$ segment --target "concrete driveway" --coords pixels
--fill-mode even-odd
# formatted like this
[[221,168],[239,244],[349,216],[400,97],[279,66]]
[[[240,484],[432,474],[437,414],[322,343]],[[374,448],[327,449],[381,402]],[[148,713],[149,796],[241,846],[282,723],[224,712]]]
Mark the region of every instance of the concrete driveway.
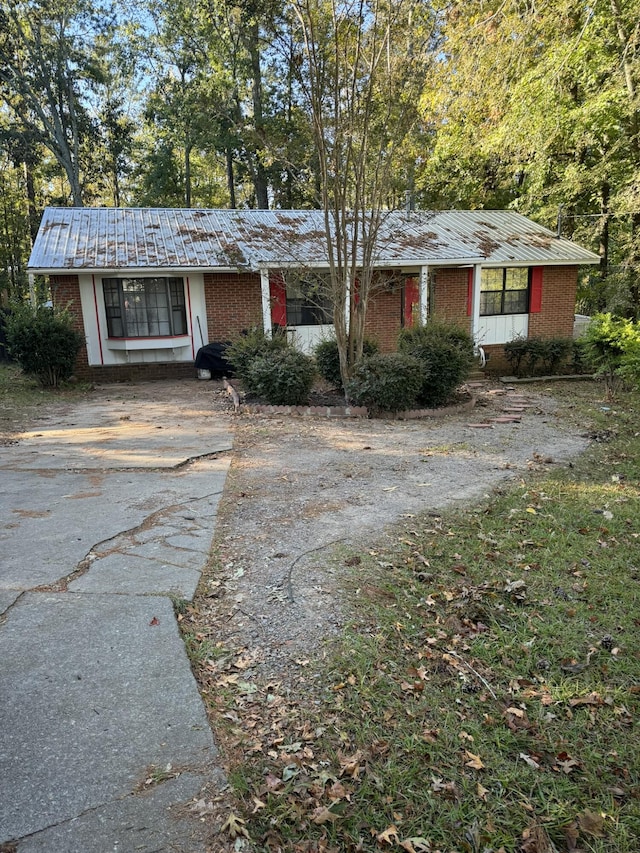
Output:
[[41,417],[35,429],[18,437],[18,443],[0,448],[0,843],[21,853],[52,851],[59,853],[100,853],[104,851],[205,851],[204,826],[190,806],[205,791],[225,783],[216,767],[216,749],[174,616],[172,598],[192,599],[209,552],[217,507],[229,463],[232,441],[226,416],[213,412],[206,394],[213,385],[194,382],[152,383],[134,388],[106,387],[52,417]]

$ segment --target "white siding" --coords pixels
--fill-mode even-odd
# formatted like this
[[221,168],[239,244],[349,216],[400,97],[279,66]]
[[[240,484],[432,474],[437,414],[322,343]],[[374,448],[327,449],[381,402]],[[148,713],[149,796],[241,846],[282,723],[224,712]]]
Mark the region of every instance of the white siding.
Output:
[[527,337],[529,314],[513,314],[515,315],[479,316],[476,342],[480,345],[504,344],[518,337]]

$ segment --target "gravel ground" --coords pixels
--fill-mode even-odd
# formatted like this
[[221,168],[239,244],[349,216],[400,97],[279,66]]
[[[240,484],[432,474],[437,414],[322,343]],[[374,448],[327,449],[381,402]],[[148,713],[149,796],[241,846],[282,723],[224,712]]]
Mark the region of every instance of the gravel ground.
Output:
[[[555,417],[556,402],[522,385],[513,390],[484,385],[473,390],[478,399],[474,410],[441,418],[406,421],[301,418],[234,414],[235,442],[234,457],[218,519],[213,566],[201,585],[198,603],[201,624],[208,624],[212,636],[230,650],[245,649],[251,664],[247,675],[295,682],[297,668],[352,616],[342,604],[341,585],[346,581],[357,584],[357,567],[349,567],[345,547],[373,549],[382,544],[397,522],[426,511],[436,514],[454,503],[484,500],[499,483],[519,476],[531,467],[565,465],[588,445],[587,439]],[[520,422],[498,423],[493,420],[513,408],[522,409]],[[213,405],[228,409],[228,401],[217,391]]]

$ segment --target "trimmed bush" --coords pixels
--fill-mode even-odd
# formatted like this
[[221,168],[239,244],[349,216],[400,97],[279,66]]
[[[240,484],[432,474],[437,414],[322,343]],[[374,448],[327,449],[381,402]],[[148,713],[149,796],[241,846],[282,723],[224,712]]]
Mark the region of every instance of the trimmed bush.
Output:
[[531,376],[542,373],[547,374],[558,373],[562,367],[567,369],[573,365],[574,343],[572,338],[565,337],[543,338],[533,337],[531,338],[517,338],[504,345],[505,356],[509,362],[513,373],[517,376]]
[[73,316],[67,311],[56,311],[49,307],[40,306],[35,309],[28,305],[19,305],[7,316],[6,325],[7,346],[10,354],[18,363],[25,373],[35,377],[43,387],[57,387],[73,374],[76,358],[85,338],[73,327]]
[[[342,379],[340,371],[340,363],[337,343],[335,339],[329,339],[319,343],[314,349],[314,355],[318,369],[319,374],[334,388],[342,390]],[[363,340],[363,357],[374,355],[378,352],[379,348],[377,342],[368,339]]]
[[418,403],[428,407],[435,407],[445,404],[451,397],[455,391],[467,378],[473,362],[473,341],[470,335],[458,326],[436,321],[431,321],[425,325],[405,329],[400,333],[398,345],[399,351],[419,359],[423,366],[423,384],[418,396]]
[[362,359],[355,369],[352,377],[347,384],[346,390],[348,398],[358,404],[367,406],[373,413],[382,412],[397,412],[413,408],[424,381],[424,367],[420,360],[403,353],[390,353],[386,354],[375,354]]
[[246,384],[250,367],[255,359],[274,352],[280,352],[289,347],[285,332],[275,330],[272,336],[267,336],[262,328],[255,327],[233,339],[225,350],[225,359],[233,366],[234,374]]
[[290,346],[283,349],[275,349],[253,359],[248,368],[245,386],[248,392],[255,395],[272,405],[301,405],[307,402],[316,372],[313,359]]

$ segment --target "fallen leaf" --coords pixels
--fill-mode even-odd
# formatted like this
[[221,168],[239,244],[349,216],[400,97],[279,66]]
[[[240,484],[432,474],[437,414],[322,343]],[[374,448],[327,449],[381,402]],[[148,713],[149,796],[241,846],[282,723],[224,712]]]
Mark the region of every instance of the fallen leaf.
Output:
[[151,626],[155,626],[159,624],[159,620],[155,615],[150,622],[149,625]]
[[351,756],[345,756],[339,753],[340,771],[340,776],[346,775],[350,776],[354,779],[358,779],[361,769],[361,764],[363,757],[362,752],[359,750]]
[[439,733],[439,729],[425,729],[422,733],[422,738],[426,741],[430,743],[436,743],[437,738]]
[[524,718],[524,711],[521,709],[513,706],[506,709],[505,713],[514,715],[519,718]]
[[386,829],[382,832],[377,835],[376,839],[380,844],[385,843],[392,845],[400,842],[400,840],[397,829],[395,825],[391,825]]
[[432,850],[430,841],[422,837],[412,837],[400,842],[400,846],[409,853],[428,853]]
[[569,701],[569,705],[572,707],[583,705],[602,705],[604,700],[602,698],[597,692],[593,692],[585,696],[572,699]]
[[540,769],[540,764],[536,762],[533,758],[526,754],[521,752],[519,755],[520,759],[521,759],[531,767],[534,769]]
[[522,832],[523,842],[520,848],[521,853],[556,853],[557,848],[552,843],[543,827],[537,824],[533,824]]
[[242,836],[242,837],[249,838],[249,834],[246,829],[244,821],[233,813],[230,813],[227,819],[221,827],[221,832],[227,832],[232,839]]
[[252,814],[255,814],[262,809],[266,808],[266,804],[257,797],[253,795],[254,808],[253,806]]
[[477,785],[477,793],[480,798],[484,801],[488,800],[487,799],[488,789],[483,786],[478,782]]
[[212,802],[208,801],[203,798],[201,798],[194,803],[191,807],[191,811],[195,813],[200,817],[214,812],[214,806]]
[[605,836],[604,829],[604,819],[602,814],[593,812],[589,810],[585,810],[583,813],[579,814],[577,818],[579,827],[581,831],[592,836],[601,838]]
[[339,819],[340,815],[331,811],[329,807],[321,806],[315,809],[312,814],[311,819],[316,825],[322,825],[329,822],[334,822]]
[[465,766],[475,769],[479,770],[485,767],[479,755],[477,755],[465,750],[465,756],[469,759],[465,762]]

